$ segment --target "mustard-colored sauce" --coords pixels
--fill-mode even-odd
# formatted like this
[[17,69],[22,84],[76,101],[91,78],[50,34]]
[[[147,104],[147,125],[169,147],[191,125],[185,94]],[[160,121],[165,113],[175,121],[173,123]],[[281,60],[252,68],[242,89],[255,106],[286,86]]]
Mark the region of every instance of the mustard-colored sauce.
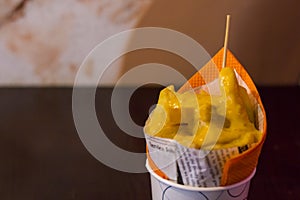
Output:
[[206,148],[203,144],[204,140],[207,135],[209,129],[213,132],[220,132],[217,142],[215,137],[209,134],[208,141],[208,145],[210,140],[215,144],[213,148],[218,149],[242,146],[258,142],[261,137],[261,132],[257,130],[254,124],[255,120],[255,105],[252,104],[245,88],[239,86],[234,71],[227,67],[221,70],[219,77],[219,82],[221,95],[217,96],[211,96],[204,91],[196,94],[192,92],[186,92],[182,94],[176,93],[173,86],[169,86],[161,91],[157,106],[151,114],[145,126],[145,131],[147,134],[159,137],[174,139],[183,145],[195,148]]

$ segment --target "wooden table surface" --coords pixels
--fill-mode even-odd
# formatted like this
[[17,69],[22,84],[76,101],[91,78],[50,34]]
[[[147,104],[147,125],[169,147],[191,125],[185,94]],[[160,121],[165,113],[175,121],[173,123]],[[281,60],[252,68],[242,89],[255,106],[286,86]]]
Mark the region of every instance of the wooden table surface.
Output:
[[[83,200],[114,199],[151,199],[151,194],[149,174],[145,173],[139,174],[133,174],[117,171],[106,166],[94,158],[85,148],[79,138],[74,125],[72,113],[72,88],[1,88],[0,94],[0,200],[34,199],[38,200],[69,199]],[[300,88],[296,87],[258,87],[267,113],[268,127],[268,136],[263,148],[256,174],[252,181],[250,189],[249,199],[300,199],[300,132],[299,127],[300,105]],[[131,137],[119,130],[111,116],[110,109],[110,97],[112,89],[108,88],[98,88],[96,98],[96,107],[99,119],[104,117],[103,121],[99,120],[105,131],[109,130],[112,134],[108,136],[113,142],[122,148],[136,152],[144,152],[145,146],[144,140]],[[136,123],[142,125],[147,117],[150,106],[156,102],[159,92],[159,88],[144,88],[136,91],[130,100],[130,114]]]

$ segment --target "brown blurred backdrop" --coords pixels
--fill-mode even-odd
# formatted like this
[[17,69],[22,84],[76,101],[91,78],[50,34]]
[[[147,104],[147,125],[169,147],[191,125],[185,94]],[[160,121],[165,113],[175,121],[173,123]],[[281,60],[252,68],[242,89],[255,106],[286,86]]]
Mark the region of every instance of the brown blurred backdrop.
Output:
[[[229,0],[225,1],[209,0],[155,0],[149,10],[146,12],[137,25],[137,27],[155,26],[168,28],[176,30],[186,34],[199,42],[212,56],[222,47],[223,43],[226,13],[231,15],[231,23],[229,45],[230,49],[248,71],[258,85],[294,85],[299,84],[300,76],[300,28],[299,24],[300,20],[300,2],[295,0],[279,1],[268,0],[262,1],[257,0],[253,1],[245,1]],[[135,66],[143,63],[152,62],[157,62],[169,65],[180,71],[187,77],[191,76],[194,72],[188,63],[174,54],[162,51],[149,49],[135,51],[126,55],[123,64],[121,74]]]
[[[231,14],[231,22],[229,48],[250,73],[257,85],[299,85],[300,73],[299,63],[300,59],[300,2],[296,0],[281,1],[277,0],[254,0],[250,1],[232,0],[221,1],[213,0],[122,0],[115,1],[104,0],[0,0],[0,86],[72,86],[79,68],[84,59],[96,45],[116,34],[137,27],[145,27],[150,26],[170,28],[184,33],[199,42],[208,52],[212,56],[222,47],[223,43],[226,14]],[[160,63],[168,65],[176,69],[188,78],[196,71],[183,59],[169,52],[150,49],[145,49],[129,53],[110,65],[101,80],[104,85],[114,85],[126,71],[144,63]],[[102,56],[95,56],[86,63],[90,66],[84,71],[84,81],[87,85],[92,84],[91,80],[97,76],[95,72],[99,69],[103,70],[107,69],[98,58]],[[115,45],[117,49],[122,50],[131,40],[124,39],[124,43]],[[131,82],[135,85],[135,79]],[[167,73],[166,79],[170,78]]]

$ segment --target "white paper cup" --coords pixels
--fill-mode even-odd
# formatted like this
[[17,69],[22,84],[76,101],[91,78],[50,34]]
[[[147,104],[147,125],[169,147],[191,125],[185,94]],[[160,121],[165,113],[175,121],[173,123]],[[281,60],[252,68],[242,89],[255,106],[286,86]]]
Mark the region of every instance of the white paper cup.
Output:
[[244,180],[238,183],[232,185],[220,187],[195,187],[182,185],[162,178],[153,171],[148,164],[148,161],[146,161],[146,167],[149,172],[151,176],[152,198],[154,200],[196,200],[194,199],[201,200],[214,200],[218,199],[221,200],[243,200],[247,199],[250,183],[251,180],[254,175],[256,170],[254,170],[250,176]]

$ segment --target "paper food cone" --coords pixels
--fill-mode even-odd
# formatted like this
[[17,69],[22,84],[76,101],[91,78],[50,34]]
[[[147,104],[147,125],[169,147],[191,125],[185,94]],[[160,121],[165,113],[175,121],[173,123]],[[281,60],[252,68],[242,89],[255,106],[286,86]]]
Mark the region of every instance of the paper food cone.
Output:
[[[230,157],[225,162],[221,164],[222,168],[221,179],[219,183],[212,183],[212,185],[217,185],[224,186],[233,184],[241,181],[249,177],[256,167],[257,165],[262,146],[266,137],[266,127],[267,127],[265,111],[258,92],[251,78],[244,68],[228,49],[227,54],[226,67],[232,68],[237,72],[239,83],[241,81],[255,99],[259,107],[258,118],[258,126],[263,135],[259,142],[254,144],[246,151],[237,153],[236,148],[221,150],[221,153],[230,154]],[[223,47],[220,51],[185,84],[180,88],[178,92],[183,92],[191,89],[192,88],[197,88],[210,82],[217,78],[222,67],[223,51]],[[151,153],[147,147],[147,154],[149,165],[160,177],[172,180],[176,180],[176,173],[178,166],[174,165],[174,164],[167,167],[167,169],[162,170],[160,161],[164,159],[172,159],[172,154],[170,153],[158,152],[158,156],[153,153]],[[163,143],[162,146],[175,147],[184,148],[172,140],[168,139],[160,139],[146,135],[147,146],[152,142],[156,145]],[[191,150],[188,155],[195,154],[196,151]],[[189,148],[185,148],[184,151],[189,151]],[[164,153],[163,157],[160,156]]]

